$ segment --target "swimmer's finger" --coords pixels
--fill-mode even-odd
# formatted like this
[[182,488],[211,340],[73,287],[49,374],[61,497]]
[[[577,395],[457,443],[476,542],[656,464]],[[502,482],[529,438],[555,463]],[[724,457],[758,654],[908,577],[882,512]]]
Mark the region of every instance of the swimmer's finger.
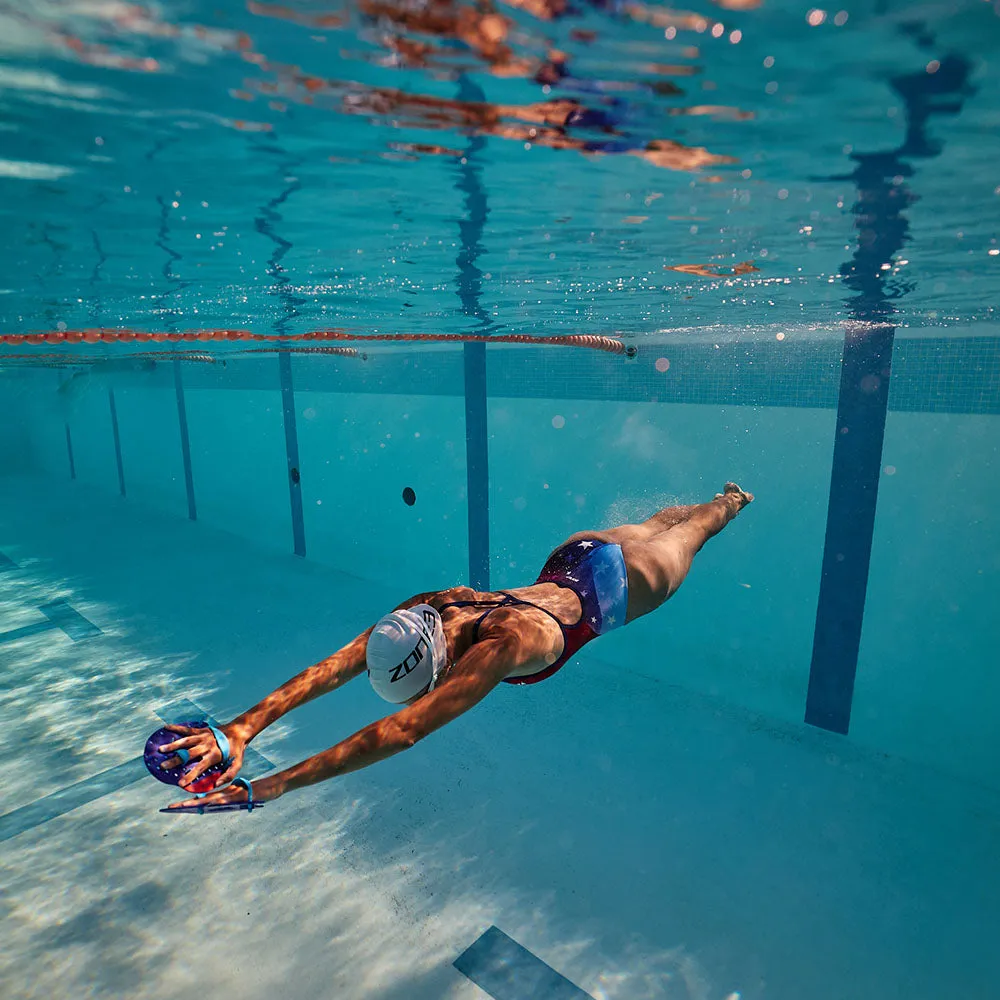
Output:
[[192,755],[193,766],[184,776],[179,783],[181,787],[185,787],[198,780],[207,770],[223,762],[222,753],[214,742],[210,748],[205,748],[198,758]]
[[179,780],[179,786],[186,789],[192,783],[196,781],[212,766],[212,762],[208,761],[203,758],[189,771]]
[[208,748],[215,746],[214,740],[208,739],[207,741],[202,735],[194,735],[190,736],[185,736],[166,744],[161,745],[159,749],[159,753],[170,753],[183,748],[191,750],[202,745]]
[[242,756],[240,753],[231,761],[229,766],[226,770],[220,777],[218,783],[220,785],[226,784],[232,781],[238,774],[242,766]]
[[202,730],[196,727],[193,727],[180,724],[167,724],[162,727],[171,732],[175,732],[184,735],[191,735]]
[[169,804],[168,809],[172,810],[197,812],[200,807],[226,804],[245,801],[248,793],[241,787],[231,785],[225,788],[219,788],[207,794],[194,799],[188,799]]
[[174,755],[174,756],[162,762],[160,766],[160,770],[172,770],[183,764],[182,758],[178,755]]

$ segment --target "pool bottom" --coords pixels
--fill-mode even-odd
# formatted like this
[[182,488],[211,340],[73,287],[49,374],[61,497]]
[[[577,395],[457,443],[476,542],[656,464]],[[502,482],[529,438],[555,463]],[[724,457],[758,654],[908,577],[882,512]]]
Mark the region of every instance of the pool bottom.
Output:
[[[77,993],[150,998],[166,989],[239,990],[245,997],[474,998],[485,994],[452,964],[493,926],[592,998],[851,998],[988,996],[998,970],[989,943],[1000,921],[1000,905],[989,891],[1000,873],[993,846],[1000,796],[859,749],[837,737],[768,720],[604,664],[597,643],[555,678],[529,691],[504,690],[412,750],[363,772],[288,796],[252,815],[163,817],[155,811],[171,798],[154,781],[134,781],[20,833],[3,845],[8,931],[0,975],[24,999]],[[256,552],[240,539],[72,485],[8,477],[0,501],[0,550],[16,564],[0,575],[0,631],[30,622],[46,601],[65,600],[104,633],[78,642],[52,629],[2,646],[7,695],[0,710],[6,761],[5,812],[135,758],[166,702],[186,697],[224,720],[359,631],[400,595],[296,558]],[[384,707],[360,680],[291,714],[259,738],[259,750],[281,767],[329,745],[379,715]]]

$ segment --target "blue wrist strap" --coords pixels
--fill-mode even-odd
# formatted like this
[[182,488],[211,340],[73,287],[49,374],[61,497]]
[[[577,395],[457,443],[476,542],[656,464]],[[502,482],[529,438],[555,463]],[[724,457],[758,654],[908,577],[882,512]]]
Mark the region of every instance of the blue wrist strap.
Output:
[[223,757],[223,765],[231,761],[230,750],[230,745],[227,737],[220,729],[206,722],[205,724],[209,728],[216,740]]
[[233,780],[233,784],[240,785],[246,789],[248,797],[247,804],[247,812],[251,812],[254,808],[253,793],[252,787],[249,781],[241,777],[237,777]]

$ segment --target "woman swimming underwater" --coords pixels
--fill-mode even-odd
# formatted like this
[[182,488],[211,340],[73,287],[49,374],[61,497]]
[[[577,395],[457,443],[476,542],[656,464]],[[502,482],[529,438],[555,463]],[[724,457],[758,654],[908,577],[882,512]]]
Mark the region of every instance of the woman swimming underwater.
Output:
[[[707,540],[722,530],[754,497],[732,482],[707,504],[663,508],[642,523],[574,534],[551,554],[534,584],[496,593],[481,593],[462,586],[413,596],[331,656],[303,671],[244,713],[222,727],[175,725],[166,727],[178,737],[157,747],[164,770],[183,768],[179,786],[189,791],[212,768],[218,773],[216,789],[199,798],[171,804],[169,812],[250,808],[302,787],[366,767],[410,747],[477,704],[500,683],[533,684],[552,676],[588,641],[657,609],[682,585],[694,557]],[[250,782],[238,777],[247,745],[270,724],[294,708],[331,691],[366,671],[376,693],[401,708],[322,752],[284,770]]]

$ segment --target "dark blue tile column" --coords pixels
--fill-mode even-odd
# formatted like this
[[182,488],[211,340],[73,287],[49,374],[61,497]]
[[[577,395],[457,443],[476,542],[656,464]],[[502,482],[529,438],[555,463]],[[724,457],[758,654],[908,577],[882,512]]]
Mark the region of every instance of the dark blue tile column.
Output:
[[821,580],[805,718],[807,723],[844,734],[848,731],[866,596],[884,438],[894,326],[886,325],[872,329],[850,324],[846,332]]
[[174,358],[173,363],[174,381],[178,414],[179,430],[187,499],[188,515],[191,520],[196,520],[197,516],[189,433],[180,359]]
[[469,586],[478,591],[490,591],[490,534],[488,424],[486,386],[486,343],[466,343],[464,347],[465,413],[467,454],[467,489],[469,556]]
[[[895,324],[893,300],[911,290],[907,281],[892,277],[891,260],[909,239],[909,224],[902,211],[915,199],[905,179],[913,175],[910,159],[937,156],[942,148],[925,134],[931,114],[957,114],[969,87],[970,64],[961,56],[943,56],[936,74],[921,70],[890,81],[905,105],[908,125],[905,141],[899,148],[887,152],[851,154],[856,165],[852,175],[836,179],[853,181],[857,191],[853,212],[859,242],[851,260],[840,267],[845,286],[856,293],[849,302],[850,318],[845,331],[827,524],[805,717],[807,723],[842,734],[849,730],[869,573],[889,392]],[[931,47],[934,40],[924,33],[920,43]]]
[[122,497],[126,497],[126,492],[122,454],[117,413],[114,392],[110,387],[108,391],[110,413],[120,493]]
[[64,424],[65,430],[65,436],[70,477],[72,480],[76,480],[76,474],[71,431],[68,421]]
[[291,357],[288,351],[278,351],[279,375],[286,446],[286,453],[291,515],[293,534],[293,547],[296,555],[304,557],[306,553],[303,511],[299,465],[299,454],[297,438],[297,428],[292,377]]

